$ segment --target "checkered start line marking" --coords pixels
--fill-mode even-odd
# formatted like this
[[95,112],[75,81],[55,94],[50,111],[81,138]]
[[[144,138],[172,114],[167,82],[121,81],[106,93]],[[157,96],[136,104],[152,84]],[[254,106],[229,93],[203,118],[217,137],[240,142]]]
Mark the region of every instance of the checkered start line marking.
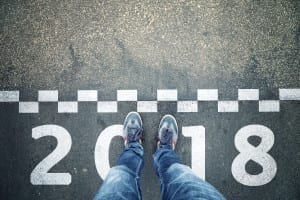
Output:
[[300,88],[295,88],[291,89],[279,89],[279,100],[259,100],[259,89],[238,89],[238,100],[226,101],[219,100],[218,95],[218,89],[197,89],[197,100],[186,100],[184,101],[178,100],[178,94],[177,89],[157,89],[157,99],[153,101],[138,101],[138,90],[117,90],[117,101],[98,101],[98,90],[78,90],[77,95],[77,101],[58,101],[58,90],[38,90],[38,101],[19,101],[19,91],[0,91],[0,103],[19,102],[19,113],[39,113],[39,103],[48,102],[56,102],[58,105],[58,113],[78,113],[78,102],[97,102],[97,113],[114,113],[118,112],[118,102],[137,102],[137,112],[145,113],[150,112],[157,112],[158,102],[177,102],[177,112],[184,113],[198,112],[198,102],[213,101],[217,102],[218,108],[218,112],[239,112],[239,101],[258,101],[259,108],[259,112],[280,112],[280,101],[296,101],[300,100]]

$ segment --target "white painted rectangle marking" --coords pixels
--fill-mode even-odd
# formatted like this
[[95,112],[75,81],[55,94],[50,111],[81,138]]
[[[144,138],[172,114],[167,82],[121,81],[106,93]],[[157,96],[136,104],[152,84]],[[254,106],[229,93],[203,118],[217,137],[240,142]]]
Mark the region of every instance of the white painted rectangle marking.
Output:
[[19,100],[19,91],[0,91],[0,102],[18,102]]
[[137,104],[137,112],[157,112],[157,101],[138,101]]
[[280,112],[280,101],[276,100],[261,100],[263,101],[259,101],[259,112]]
[[39,103],[37,102],[19,102],[19,113],[38,113],[39,111]]
[[238,101],[218,101],[218,112],[238,112],[239,104],[238,106]]
[[259,90],[257,89],[238,89],[238,100],[259,100]]
[[97,102],[97,112],[102,113],[114,113],[118,111],[118,108],[117,101],[101,101]]
[[198,101],[178,101],[177,104],[177,112],[198,112]]
[[58,90],[39,90],[38,93],[38,101],[41,102],[57,102],[58,100]]
[[300,89],[279,89],[279,99],[282,100],[300,100]]
[[137,90],[117,90],[117,101],[137,101]]
[[157,90],[157,100],[160,101],[177,101],[178,97],[177,99],[177,89],[160,89],[162,90]]
[[94,101],[98,101],[98,91],[96,90],[78,90],[78,101],[87,102]]
[[198,89],[197,92],[197,100],[200,101],[217,101],[218,99],[218,89]]
[[183,136],[187,137],[191,137],[191,164],[192,169],[196,175],[205,180],[205,128],[202,126],[190,126],[184,127],[183,125],[182,130],[182,132]]
[[65,101],[63,102],[58,102],[58,113],[77,113],[78,111],[78,102]]

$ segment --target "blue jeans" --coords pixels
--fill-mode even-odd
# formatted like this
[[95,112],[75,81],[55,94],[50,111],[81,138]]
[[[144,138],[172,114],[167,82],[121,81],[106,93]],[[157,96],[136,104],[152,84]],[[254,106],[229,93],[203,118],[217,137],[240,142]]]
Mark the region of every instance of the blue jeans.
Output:
[[[163,146],[157,150],[153,156],[155,170],[160,180],[161,188],[161,200],[197,199],[201,199],[216,200],[225,199],[214,187],[194,174],[190,168],[182,164],[179,158],[170,146]],[[101,187],[93,200],[103,200],[107,199],[112,200],[128,200],[142,199],[140,187],[140,174],[144,165],[143,154],[143,147],[138,143],[129,143],[125,148],[123,152],[120,156],[116,166],[111,169]]]

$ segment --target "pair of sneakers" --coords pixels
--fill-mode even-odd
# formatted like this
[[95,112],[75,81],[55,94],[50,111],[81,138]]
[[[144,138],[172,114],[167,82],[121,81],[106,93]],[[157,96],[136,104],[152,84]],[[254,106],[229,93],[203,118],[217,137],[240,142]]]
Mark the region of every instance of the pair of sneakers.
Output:
[[[175,118],[171,115],[165,115],[161,120],[159,126],[157,139],[158,139],[157,147],[160,148],[160,147],[165,146],[174,150],[177,142],[178,136],[178,126]],[[123,136],[125,145],[132,142],[142,142],[142,138],[143,126],[141,116],[136,112],[129,112],[124,121],[123,132]]]

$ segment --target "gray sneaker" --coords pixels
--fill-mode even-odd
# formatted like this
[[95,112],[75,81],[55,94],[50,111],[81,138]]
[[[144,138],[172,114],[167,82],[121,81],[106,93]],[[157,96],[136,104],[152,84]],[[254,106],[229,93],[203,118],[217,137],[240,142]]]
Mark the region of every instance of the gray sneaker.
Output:
[[165,115],[160,122],[159,126],[158,135],[158,140],[157,147],[159,148],[163,145],[173,149],[174,151],[177,142],[178,136],[178,126],[175,118],[171,115]]
[[132,142],[137,142],[141,143],[142,137],[142,130],[143,132],[142,124],[142,120],[140,116],[137,112],[132,112],[128,113],[124,121],[123,132],[124,143],[125,145]]

